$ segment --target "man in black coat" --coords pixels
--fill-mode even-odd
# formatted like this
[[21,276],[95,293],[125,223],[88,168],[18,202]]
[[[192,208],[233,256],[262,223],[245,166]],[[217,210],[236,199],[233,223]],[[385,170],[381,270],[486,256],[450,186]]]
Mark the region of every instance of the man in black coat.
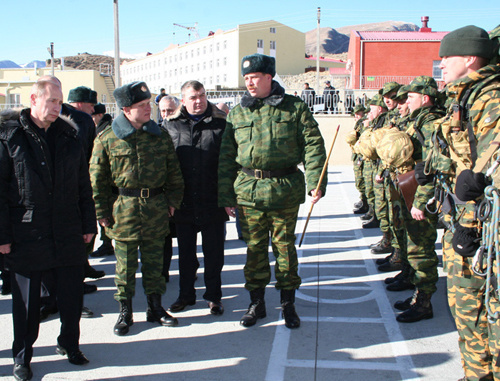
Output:
[[33,345],[37,338],[39,330],[41,283],[43,273],[50,272],[56,281],[56,291],[57,305],[60,312],[61,326],[56,353],[67,355],[70,362],[77,365],[84,365],[88,360],[79,349],[79,323],[83,301],[83,285],[85,256],[85,243],[90,242],[96,232],[95,211],[86,158],[75,127],[59,116],[62,103],[62,90],[56,83],[41,80],[34,85],[30,97],[32,107],[17,113],[10,111],[0,118],[0,250],[11,273],[14,333],[13,352],[14,364],[14,377],[18,380],[29,380],[32,376],[30,364],[33,354]]
[[178,299],[169,307],[171,312],[181,312],[186,306],[196,304],[196,295],[194,286],[197,269],[199,265],[196,254],[197,242],[197,233],[201,231],[204,260],[204,278],[206,290],[203,296],[207,302],[212,314],[220,316],[223,312],[221,285],[221,273],[224,261],[225,222],[228,218],[224,208],[218,208],[218,162],[222,135],[225,128],[225,114],[212,104],[208,103],[203,85],[197,81],[188,81],[181,87],[182,99],[182,106],[174,116],[165,120],[163,125],[171,135],[179,160],[185,184],[184,197],[180,208],[174,213],[179,251],[180,290]]

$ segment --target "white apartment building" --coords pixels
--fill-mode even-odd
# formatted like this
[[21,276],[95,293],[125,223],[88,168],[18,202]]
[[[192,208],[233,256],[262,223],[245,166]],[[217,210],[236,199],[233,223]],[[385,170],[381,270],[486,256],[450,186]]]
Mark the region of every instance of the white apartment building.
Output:
[[168,94],[178,94],[183,83],[188,80],[197,80],[204,84],[207,90],[244,88],[240,65],[241,60],[244,56],[256,53],[263,53],[277,58],[277,74],[298,74],[304,72],[305,34],[275,21],[271,20],[255,23],[238,25],[235,29],[224,31],[220,30],[206,37],[181,45],[172,44],[162,52],[153,54],[146,57],[122,64],[120,68],[121,72],[122,83],[129,83],[135,81],[145,81],[153,93],[159,93],[161,88],[165,88]]

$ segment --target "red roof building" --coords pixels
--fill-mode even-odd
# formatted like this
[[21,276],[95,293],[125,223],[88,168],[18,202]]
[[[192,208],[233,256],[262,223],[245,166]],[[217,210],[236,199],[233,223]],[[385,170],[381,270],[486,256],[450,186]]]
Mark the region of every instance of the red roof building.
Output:
[[418,31],[351,31],[346,69],[351,74],[350,83],[352,89],[377,89],[382,87],[385,82],[394,81],[403,84],[409,84],[414,77],[421,75],[431,76],[439,83],[442,78],[439,64],[441,60],[438,54],[441,40],[449,32],[433,32],[427,25],[428,18],[422,17],[423,27]]

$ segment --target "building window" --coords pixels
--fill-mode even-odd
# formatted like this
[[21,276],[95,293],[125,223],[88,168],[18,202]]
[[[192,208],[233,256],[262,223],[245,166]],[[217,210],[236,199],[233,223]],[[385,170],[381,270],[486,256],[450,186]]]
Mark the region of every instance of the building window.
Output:
[[227,64],[227,57],[224,57],[223,60],[223,65],[226,66]]
[[213,62],[211,59],[209,63],[209,68],[212,69],[213,67]]
[[439,66],[441,62],[440,60],[436,61],[433,61],[433,68],[432,75],[435,80],[443,80],[442,71]]
[[220,45],[218,42],[216,45],[216,51],[219,51],[219,47]]
[[200,54],[200,48],[197,48],[197,56],[201,55]]
[[203,70],[206,70],[206,62],[203,62]]
[[219,67],[219,59],[217,59],[216,62],[216,67]]
[[270,41],[270,49],[272,50],[276,50],[276,41]]
[[257,41],[257,48],[259,48],[263,49],[263,40],[259,39]]
[[227,47],[227,40],[224,40],[223,45],[223,49],[226,49]]
[[201,64],[197,63],[197,71],[200,71],[200,65]]
[[219,79],[219,75],[217,75],[216,78],[216,83],[218,84],[220,82]]
[[203,49],[203,53],[205,56],[206,52],[206,46],[204,46]]
[[271,27],[270,29],[270,33],[275,34],[276,32],[276,28],[275,27]]
[[224,83],[227,82],[227,76],[225,73],[223,76],[223,81]]

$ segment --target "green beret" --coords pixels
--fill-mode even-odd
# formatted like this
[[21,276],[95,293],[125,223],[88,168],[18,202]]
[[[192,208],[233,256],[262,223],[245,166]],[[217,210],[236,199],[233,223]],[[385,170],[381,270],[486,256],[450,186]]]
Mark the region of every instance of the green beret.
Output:
[[389,98],[394,99],[398,90],[401,86],[401,85],[396,82],[388,82],[386,83],[385,83],[382,89],[382,96],[388,96],[386,95],[394,91],[394,95]]
[[431,96],[435,98],[438,94],[438,87],[436,81],[432,77],[426,76],[418,76],[409,84],[407,88],[407,92],[412,92],[421,94]]
[[382,95],[377,93],[371,99],[368,104],[371,105],[379,106],[385,108],[387,108],[386,104],[384,102],[383,97]]
[[151,99],[151,94],[145,82],[136,81],[131,83],[127,84],[115,89],[113,93],[115,99],[119,108],[121,109],[124,107],[129,107],[136,103],[140,102],[146,99]]
[[359,112],[363,112],[364,113],[366,112],[364,106],[361,104],[359,104],[355,106],[351,114],[354,115]]
[[99,114],[103,113],[102,114],[106,113],[106,107],[105,105],[101,103],[98,103],[94,105],[94,111],[92,115]]
[[408,88],[410,87],[406,86],[401,86],[398,91],[396,95],[393,99],[399,101],[400,101],[407,98]]
[[488,34],[484,29],[471,25],[454,30],[446,35],[445,35],[441,42],[439,53],[439,57],[456,56],[474,56],[483,57],[489,59],[494,57],[496,44],[490,39]]
[[79,102],[97,104],[97,92],[90,89],[90,88],[83,86],[78,87],[70,90],[68,97],[68,103],[72,103]]
[[276,72],[275,58],[265,55],[256,53],[256,54],[245,56],[242,60],[241,67],[242,77],[249,73],[261,72],[266,74],[270,74],[273,78],[275,76]]

